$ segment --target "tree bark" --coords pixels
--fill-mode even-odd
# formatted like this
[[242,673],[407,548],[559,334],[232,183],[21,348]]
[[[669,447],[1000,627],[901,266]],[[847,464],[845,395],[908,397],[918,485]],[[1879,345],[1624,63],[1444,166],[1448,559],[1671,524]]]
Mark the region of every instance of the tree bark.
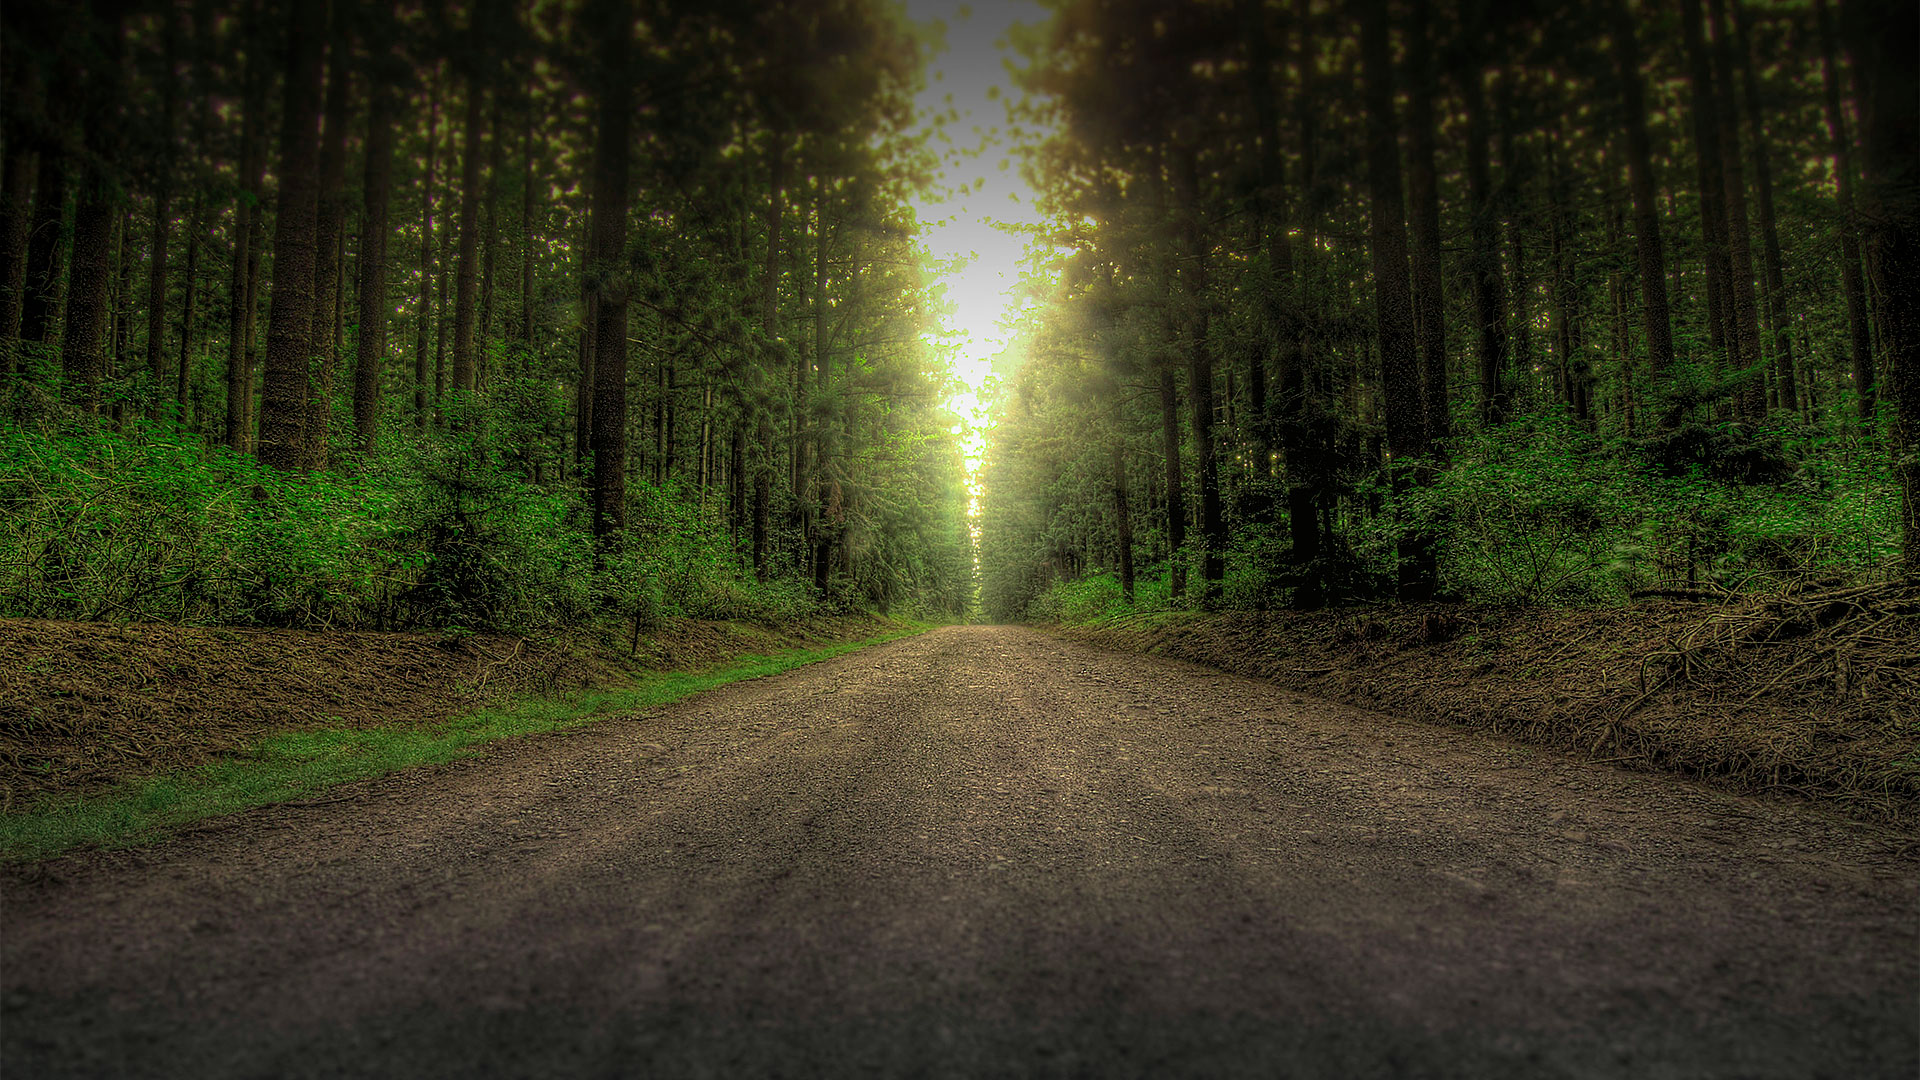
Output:
[[1737,337],[1732,331],[1732,267],[1726,198],[1728,194],[1718,93],[1715,87],[1711,63],[1703,36],[1700,0],[1681,0],[1681,13],[1692,102],[1692,113],[1709,316],[1710,345],[1717,364],[1737,370],[1741,367]]
[[1520,141],[1515,105],[1517,70],[1510,66],[1502,68],[1496,89],[1497,149],[1503,166],[1497,204],[1503,218],[1510,280],[1506,292],[1510,300],[1506,392],[1511,395],[1515,385],[1533,386],[1536,363],[1532,337],[1533,311],[1533,283],[1527,258],[1526,235],[1532,219],[1526,193],[1532,178],[1531,157]]
[[1186,511],[1183,489],[1183,468],[1181,455],[1176,378],[1171,356],[1163,356],[1156,362],[1161,419],[1166,497],[1166,519],[1170,574],[1170,596],[1177,599],[1185,595],[1186,565],[1182,549],[1185,543]]
[[1434,104],[1440,93],[1432,56],[1430,0],[1414,0],[1408,38],[1408,62],[1413,82],[1408,98],[1408,196],[1411,203],[1412,239],[1412,300],[1421,375],[1421,399],[1426,437],[1430,443],[1451,437],[1442,275],[1440,218],[1435,161],[1437,134]]
[[763,581],[767,579],[771,518],[771,500],[776,454],[769,372],[778,329],[778,290],[783,202],[781,192],[785,179],[785,149],[776,141],[771,152],[766,219],[768,242],[765,265],[761,281],[761,310],[763,343],[769,354],[756,369],[755,381],[760,400],[755,402],[756,428],[755,446],[757,457],[753,470],[753,499],[751,557],[756,579]]
[[1178,204],[1183,264],[1179,275],[1187,305],[1183,329],[1187,366],[1191,434],[1199,487],[1202,552],[1202,607],[1211,608],[1219,602],[1223,578],[1226,531],[1222,510],[1214,430],[1214,368],[1208,338],[1206,243],[1201,218],[1196,150],[1190,143],[1176,147],[1172,166]]
[[304,414],[313,344],[314,288],[316,263],[319,133],[325,4],[291,4],[279,160],[280,188],[276,208],[273,280],[259,434],[259,456],[263,463],[286,471],[304,466]]
[[1113,399],[1113,433],[1111,439],[1112,490],[1116,520],[1117,556],[1123,599],[1129,605],[1134,604],[1135,594],[1134,535],[1125,448],[1125,413],[1120,395],[1115,393]]
[[[1416,350],[1413,303],[1391,66],[1386,0],[1357,0],[1355,7],[1360,26],[1365,111],[1371,267],[1374,281],[1376,329],[1380,353],[1381,385],[1394,492],[1401,497],[1412,488],[1412,466],[1428,450],[1421,401],[1422,374]],[[1398,596],[1403,601],[1431,600],[1436,584],[1431,539],[1410,532],[1399,539]]]
[[1906,0],[1849,0],[1843,9],[1849,51],[1861,88],[1862,179],[1859,204],[1867,266],[1884,329],[1890,397],[1893,408],[1894,485],[1900,492],[1903,531],[1901,569],[1909,579],[1920,579],[1920,163],[1914,151],[1920,144],[1920,73],[1916,69],[1916,42],[1920,42],[1920,10]]
[[[1294,97],[1299,156],[1300,227],[1304,238],[1297,259],[1287,261],[1293,287],[1290,294],[1296,319],[1289,341],[1295,347],[1280,371],[1279,393],[1280,438],[1288,476],[1289,558],[1298,565],[1309,566],[1321,558],[1321,535],[1317,506],[1322,483],[1320,439],[1309,436],[1305,422],[1310,401],[1320,390],[1314,377],[1320,362],[1305,331],[1306,317],[1312,309],[1309,275],[1303,271],[1313,264],[1316,216],[1305,209],[1316,180],[1317,146],[1317,119],[1312,92],[1310,50],[1310,0],[1295,0],[1292,37],[1293,60],[1300,84]],[[1293,603],[1301,608],[1318,607],[1324,598],[1316,577],[1294,591]]]
[[481,273],[474,380],[476,388],[487,385],[492,374],[488,369],[489,355],[488,345],[493,339],[495,303],[495,271],[499,241],[499,222],[500,182],[505,139],[501,121],[501,95],[497,91],[493,96],[487,127],[489,132],[485,184],[487,191],[483,208]]
[[121,58],[123,54],[122,7],[112,0],[98,0],[89,7],[87,23],[88,48],[101,59],[80,88],[84,103],[86,158],[74,212],[73,249],[61,352],[63,374],[83,410],[97,413],[107,369],[103,338],[108,317],[116,211],[115,182],[108,169],[119,157],[119,135],[117,113],[122,93]]
[[1745,178],[1730,31],[1725,14],[1725,0],[1707,0],[1712,30],[1717,108],[1723,139],[1727,222],[1731,276],[1729,341],[1735,345],[1731,366],[1737,380],[1732,401],[1736,415],[1750,424],[1763,420],[1766,410],[1763,356],[1761,342]]
[[258,3],[250,8],[242,128],[241,195],[236,204],[229,296],[229,330],[227,376],[226,445],[238,454],[251,448],[253,377],[252,369],[258,260],[257,249],[263,221],[262,192],[265,163],[265,117],[270,75],[266,27],[253,25],[264,17]]
[[[1248,86],[1259,149],[1260,190],[1255,201],[1256,244],[1264,240],[1274,302],[1283,303],[1290,299],[1293,282],[1291,246],[1282,190],[1284,179],[1279,150],[1279,125],[1272,76],[1273,59],[1267,33],[1264,3],[1259,0],[1240,0],[1240,17],[1249,49]],[[1247,355],[1248,408],[1252,415],[1248,429],[1255,491],[1246,499],[1246,515],[1251,522],[1264,525],[1271,517],[1272,496],[1274,424],[1268,390],[1267,359],[1270,352],[1277,354],[1283,395],[1297,361],[1291,339],[1298,337],[1293,327],[1285,327],[1271,344],[1258,339]],[[1129,541],[1125,557],[1131,558]]]
[[1767,329],[1774,346],[1773,370],[1779,409],[1798,410],[1797,368],[1787,321],[1784,276],[1774,197],[1770,147],[1761,107],[1749,15],[1743,2],[1735,2],[1732,8],[1740,62],[1746,115],[1752,138],[1758,218],[1762,237],[1762,298]]
[[624,266],[630,173],[629,150],[633,89],[629,62],[634,16],[628,0],[598,0],[595,6],[601,33],[596,143],[594,154],[590,257],[596,282],[593,415],[592,444],[594,457],[592,487],[594,536],[610,547],[625,530],[626,405],[628,281]]
[[[21,362],[17,346],[21,325],[28,239],[32,214],[33,185],[39,157],[38,142],[26,132],[14,127],[8,134],[4,165],[0,165],[0,350],[5,350],[4,364],[0,364],[0,373],[14,374]],[[13,93],[37,99],[35,90],[13,87]],[[18,105],[23,111],[38,104],[36,100]]]
[[520,251],[521,257],[520,306],[518,336],[528,353],[529,363],[535,339],[534,303],[535,263],[533,248],[535,202],[533,189],[535,176],[534,117],[533,101],[528,96],[523,132],[523,189],[522,193]]
[[350,121],[350,37],[343,25],[345,12],[336,5],[328,52],[324,124],[319,161],[319,189],[317,197],[314,302],[311,333],[319,363],[306,402],[302,454],[309,469],[326,467],[331,410],[340,343],[335,334],[345,299],[344,246],[345,214],[346,129]]
[[[476,389],[475,335],[475,310],[478,280],[477,251],[480,233],[479,216],[482,154],[485,87],[479,76],[470,74],[466,82],[467,96],[462,151],[461,204],[458,228],[451,391],[468,394]],[[624,326],[625,308],[621,305],[618,313]]]
[[173,12],[163,14],[164,66],[160,136],[163,146],[157,170],[150,238],[146,354],[147,368],[151,381],[147,405],[149,415],[158,416],[171,382],[165,347],[168,274],[168,245],[171,222],[171,199],[175,161],[175,136],[177,105],[178,32]]
[[64,232],[69,188],[69,168],[66,156],[60,147],[51,143],[42,147],[36,165],[37,178],[23,274],[19,336],[23,342],[46,343],[59,312],[65,256]]
[[[1611,0],[1612,38],[1622,97],[1628,185],[1633,209],[1634,234],[1642,323],[1650,374],[1656,380],[1664,380],[1671,368],[1673,357],[1670,310],[1666,286],[1666,262],[1659,224],[1660,212],[1651,161],[1651,142],[1647,128],[1644,86],[1635,26],[1624,0]],[[1660,422],[1665,429],[1677,424],[1678,413],[1670,411]]]
[[1836,50],[1832,20],[1825,0],[1815,0],[1822,54],[1823,100],[1837,191],[1840,225],[1842,287],[1847,311],[1853,382],[1858,418],[1871,422],[1875,417],[1877,395],[1871,322],[1867,306],[1860,237],[1861,227],[1855,204],[1851,141],[1842,108],[1835,62]]
[[190,414],[191,364],[197,315],[199,263],[202,240],[206,227],[204,198],[196,191],[188,215],[187,244],[182,286],[181,325],[177,363],[174,368],[174,398],[177,414],[183,427],[190,427],[196,420]]
[[390,83],[379,73],[370,86],[363,186],[363,215],[359,271],[359,327],[353,396],[356,444],[362,453],[371,452],[378,434],[383,376],[387,356],[388,312],[387,254],[390,235],[389,212],[395,149],[395,116],[397,100]]
[[1482,424],[1489,427],[1501,425],[1507,418],[1509,403],[1503,375],[1507,360],[1506,293],[1499,252],[1499,220],[1490,173],[1488,121],[1483,69],[1474,61],[1459,76],[1467,116],[1466,157],[1470,207],[1469,268],[1478,334],[1478,367]]
[[414,399],[414,424],[417,431],[425,432],[429,422],[431,384],[430,361],[430,337],[435,320],[433,300],[434,264],[434,210],[440,80],[437,69],[429,78],[429,93],[426,138],[426,159],[423,186],[420,255],[420,289],[416,320]]

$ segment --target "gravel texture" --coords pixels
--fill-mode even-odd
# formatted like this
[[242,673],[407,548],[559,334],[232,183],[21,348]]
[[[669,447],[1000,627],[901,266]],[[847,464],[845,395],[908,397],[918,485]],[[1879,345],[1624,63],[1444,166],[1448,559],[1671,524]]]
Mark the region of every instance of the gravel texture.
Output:
[[660,711],[503,746],[483,758],[342,788],[316,802],[239,814],[149,850],[90,854],[0,873],[0,1072],[7,1076],[968,1076],[1903,1077],[1920,1073],[1920,848],[1913,836],[1452,728],[1410,723],[1171,660],[1113,654],[1018,627],[954,627],[709,693]]

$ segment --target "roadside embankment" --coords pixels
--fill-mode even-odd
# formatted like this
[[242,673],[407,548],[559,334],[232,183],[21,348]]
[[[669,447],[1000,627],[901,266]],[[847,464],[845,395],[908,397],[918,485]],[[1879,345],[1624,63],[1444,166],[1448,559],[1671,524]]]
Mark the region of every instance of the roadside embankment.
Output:
[[1467,725],[1578,751],[1615,764],[1694,776],[1735,791],[1806,797],[1862,819],[1911,825],[1920,820],[1920,585],[1908,582],[1764,599],[1712,602],[1654,599],[1628,607],[1584,610],[1490,608],[1465,605],[1396,605],[1317,612],[1150,612],[1053,630],[1104,647],[1167,656],[1268,680],[1320,697],[1432,722]]
[[726,682],[770,673],[920,630],[916,624],[865,614],[803,620],[780,626],[674,620],[637,637],[583,633],[543,640],[483,634],[342,632],[0,619],[0,858],[39,857],[76,846],[130,843],[209,816],[304,796],[327,787],[416,765],[451,760],[495,739],[577,726],[600,714],[651,707]]

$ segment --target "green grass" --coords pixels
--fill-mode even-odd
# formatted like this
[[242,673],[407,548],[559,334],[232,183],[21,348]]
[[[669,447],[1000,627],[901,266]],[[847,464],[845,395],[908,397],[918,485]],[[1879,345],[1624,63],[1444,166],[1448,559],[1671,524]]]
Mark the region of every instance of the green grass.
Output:
[[582,693],[562,700],[536,699],[479,711],[433,726],[399,724],[369,729],[312,729],[269,736],[243,756],[217,760],[189,770],[133,781],[103,794],[47,798],[0,818],[0,861],[17,862],[44,859],[79,848],[116,848],[154,842],[191,823],[253,807],[302,798],[336,785],[385,775],[407,768],[475,756],[494,740],[586,726],[598,718],[661,706],[731,682],[774,674],[924,631],[918,625],[903,627],[866,640],[772,654],[743,656],[705,671],[651,674],[628,686]]

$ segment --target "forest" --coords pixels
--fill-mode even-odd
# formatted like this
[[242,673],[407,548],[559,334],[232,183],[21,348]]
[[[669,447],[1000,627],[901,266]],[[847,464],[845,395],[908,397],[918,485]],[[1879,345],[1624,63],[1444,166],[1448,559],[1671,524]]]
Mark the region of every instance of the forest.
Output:
[[855,608],[960,617],[973,594],[961,451],[946,404],[948,366],[924,340],[934,314],[908,196],[926,182],[927,152],[910,130],[919,45],[902,12],[884,4],[442,2],[20,3],[6,4],[0,347],[7,375],[0,453],[0,613],[22,617],[334,628],[541,628],[631,617],[637,627],[670,617],[772,621]]
[[1899,3],[1235,1],[1064,0],[1011,33],[1019,162],[1041,209],[1009,361],[990,382],[984,462],[970,478],[938,286],[914,208],[939,166],[913,105],[928,40],[904,10],[876,1],[693,4],[624,2],[22,3],[8,4],[0,227],[0,348],[6,362],[0,609],[15,616],[323,627],[533,627],[676,616],[773,620],[854,608],[997,620],[1068,619],[1153,607],[1310,609],[1386,598],[1580,606],[1654,594],[1742,594],[1912,575],[1916,561],[1914,64]]
[[1029,362],[1001,379],[980,520],[983,607],[991,618],[1080,621],[1154,607],[1309,608],[1386,599],[1558,605],[1615,604],[1650,595],[1752,595],[1910,576],[1920,564],[1914,339],[1916,187],[1914,12],[1902,3],[1361,1],[1167,4],[1074,0],[1023,40],[1026,119],[1052,133],[1029,148],[1027,166],[1048,207],[1053,261],[1022,326]]
[[0,0],[0,1076],[13,1077],[937,1077],[1916,1077],[1920,1057],[1920,3],[1879,0]]

